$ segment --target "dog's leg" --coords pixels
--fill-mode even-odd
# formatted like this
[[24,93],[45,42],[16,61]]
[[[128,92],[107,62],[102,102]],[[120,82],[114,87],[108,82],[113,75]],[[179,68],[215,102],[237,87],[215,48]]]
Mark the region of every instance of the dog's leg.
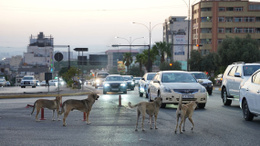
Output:
[[181,115],[181,121],[179,127],[180,134],[182,134],[182,132],[181,127],[184,121],[185,117]]
[[189,120],[192,124],[192,129],[191,127],[192,133],[194,128],[194,123],[191,117],[188,118]]
[[177,121],[177,122],[175,130],[175,135],[177,133],[178,123],[180,115],[178,114],[176,114],[177,119],[176,117]]
[[40,111],[40,108],[36,107],[37,111],[36,114],[35,119],[38,123],[40,120],[38,119],[38,115]]
[[88,111],[87,114],[87,121],[86,122],[88,125],[92,123],[90,122],[89,121],[89,117],[90,111]]
[[145,114],[146,113],[142,113],[142,131],[145,131],[144,126]]
[[154,123],[155,129],[159,129],[157,127],[157,114],[156,116],[155,114],[154,119],[155,125]]
[[56,110],[57,110],[57,120],[60,121],[61,119],[59,117],[59,105]]
[[150,129],[154,129],[152,127],[152,120],[153,116],[151,115],[149,115],[150,123]]
[[63,121],[63,126],[64,126],[68,125],[66,123],[66,119],[70,111],[69,109],[68,112],[67,110],[64,114]]
[[55,114],[55,110],[53,110],[52,122],[53,121],[55,121],[54,114]]
[[185,129],[186,117],[184,117],[183,128],[183,130],[181,131],[185,132]]
[[138,131],[138,123],[140,115],[140,112],[137,108],[137,116],[136,127],[135,131]]

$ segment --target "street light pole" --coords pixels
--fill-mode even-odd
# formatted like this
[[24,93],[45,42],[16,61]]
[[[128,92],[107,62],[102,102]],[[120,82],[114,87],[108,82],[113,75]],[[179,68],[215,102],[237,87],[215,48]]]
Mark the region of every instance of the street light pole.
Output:
[[149,23],[149,27],[146,25],[142,23],[134,22],[131,23],[136,24],[142,25],[146,28],[148,29],[149,33],[149,40],[148,55],[148,72],[151,72],[151,67],[152,63],[151,65],[150,54],[150,50],[152,46],[151,45],[151,33],[154,28],[155,27],[160,24],[161,24],[163,23],[159,23],[153,26],[152,28],[151,23],[150,21]]
[[131,53],[131,47],[133,43],[135,40],[144,38],[145,37],[136,38],[132,40],[132,37],[129,38],[129,40],[125,38],[121,37],[116,37],[114,38],[123,39],[125,40],[129,43],[130,47],[130,55]]

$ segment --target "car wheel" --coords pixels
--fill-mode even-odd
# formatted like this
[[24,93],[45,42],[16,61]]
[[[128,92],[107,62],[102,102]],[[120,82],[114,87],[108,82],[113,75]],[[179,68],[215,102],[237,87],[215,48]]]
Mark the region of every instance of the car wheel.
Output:
[[127,90],[122,93],[127,94]]
[[139,96],[142,97],[143,97],[143,93],[139,93]]
[[108,92],[104,91],[103,90],[103,94],[106,94]]
[[199,109],[200,107],[201,109],[205,108],[206,103],[205,105],[205,103],[200,103],[197,105]]
[[148,96],[149,102],[153,102],[153,100],[151,98],[151,94],[149,89],[148,91]]
[[150,98],[149,97],[148,93],[144,93],[146,94],[146,98]]
[[209,90],[208,93],[210,95],[212,95],[212,90]]
[[243,116],[246,121],[252,121],[254,117],[254,115],[249,111],[248,104],[246,100],[243,100],[242,106],[243,110]]
[[227,106],[230,106],[232,102],[232,100],[228,99],[227,100],[228,96],[227,93],[226,88],[223,88],[221,92],[222,100],[223,100],[223,104]]

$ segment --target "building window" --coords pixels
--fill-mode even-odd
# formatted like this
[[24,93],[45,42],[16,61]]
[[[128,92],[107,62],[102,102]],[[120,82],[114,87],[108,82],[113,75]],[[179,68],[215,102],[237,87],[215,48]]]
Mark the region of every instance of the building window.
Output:
[[256,33],[260,33],[260,28],[256,28],[255,31]]
[[219,7],[219,9],[217,10],[221,11],[225,11],[225,7]]
[[227,23],[228,22],[233,22],[233,17],[225,17]]
[[249,10],[260,10],[260,4],[251,4],[253,5],[249,5]]
[[234,22],[242,22],[242,17],[234,17]]
[[244,22],[254,22],[255,18],[253,17],[244,17]]
[[227,6],[226,11],[234,11],[234,8],[232,7],[228,7]]
[[211,44],[211,42],[212,44],[211,39],[200,39],[200,44]]
[[254,29],[252,28],[244,28],[244,33],[254,33]]
[[211,33],[211,28],[201,28],[201,33]]
[[201,17],[201,22],[212,22],[212,18],[210,17]]
[[218,22],[225,22],[225,18],[223,17],[218,17]]
[[260,22],[260,17],[256,17],[255,21],[258,22]]
[[232,33],[232,31],[233,33],[232,28],[225,28],[225,33]]
[[225,32],[224,28],[218,28],[218,33],[224,33]]
[[234,28],[234,33],[243,33],[243,28]]
[[234,10],[237,11],[243,11],[243,7],[235,7]]
[[201,11],[205,12],[206,11],[211,11],[211,7],[207,7],[205,8],[201,8]]
[[218,44],[221,44],[223,41],[223,39],[218,39]]

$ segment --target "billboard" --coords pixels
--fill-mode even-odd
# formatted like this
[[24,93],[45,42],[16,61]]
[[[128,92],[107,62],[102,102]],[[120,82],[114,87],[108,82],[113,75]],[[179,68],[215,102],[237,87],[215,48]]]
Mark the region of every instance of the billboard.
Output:
[[185,49],[187,45],[184,44],[187,44],[186,35],[176,35],[174,38],[174,45],[175,43],[174,50],[174,55],[185,55]]

